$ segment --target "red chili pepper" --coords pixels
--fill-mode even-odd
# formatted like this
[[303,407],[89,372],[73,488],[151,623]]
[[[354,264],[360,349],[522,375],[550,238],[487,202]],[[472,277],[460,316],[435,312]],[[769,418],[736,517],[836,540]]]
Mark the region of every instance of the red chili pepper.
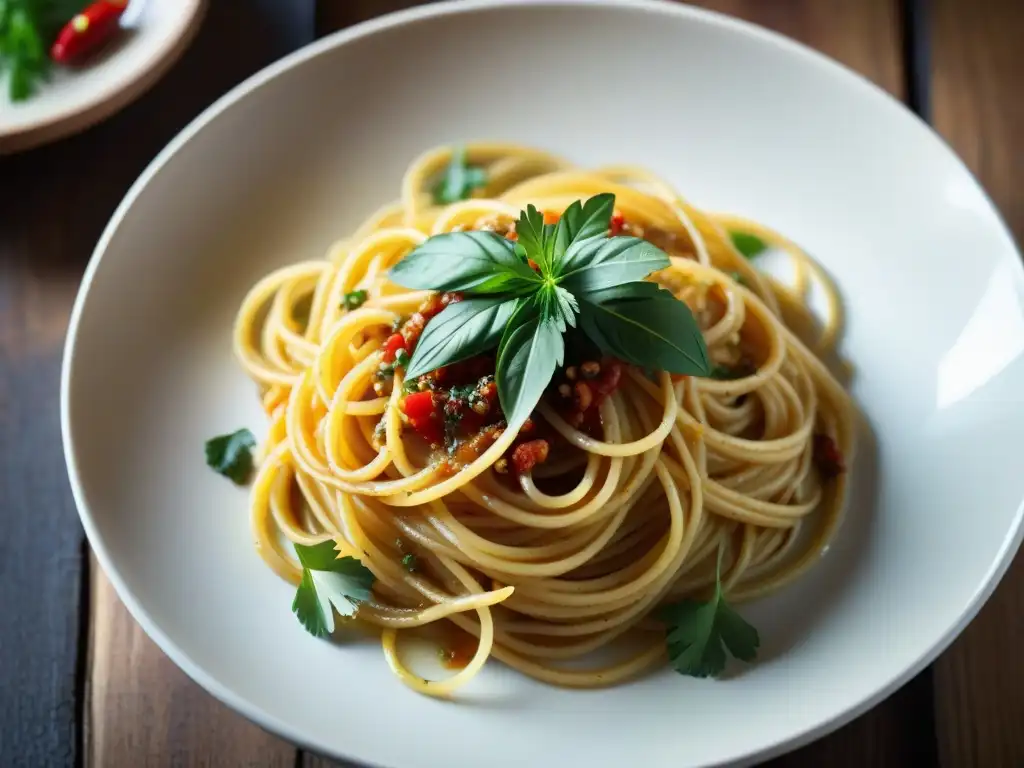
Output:
[[384,345],[382,356],[383,362],[389,363],[393,361],[399,349],[407,349],[406,342],[401,333],[395,333],[387,339]]
[[96,50],[112,38],[119,28],[119,21],[126,8],[128,0],[98,0],[73,17],[59,32],[50,52],[51,58],[58,63],[72,63],[87,54]]

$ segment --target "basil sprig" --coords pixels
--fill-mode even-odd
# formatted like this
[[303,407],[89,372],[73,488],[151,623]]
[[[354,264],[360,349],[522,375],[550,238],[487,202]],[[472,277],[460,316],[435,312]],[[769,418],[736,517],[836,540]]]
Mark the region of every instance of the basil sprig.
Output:
[[669,256],[649,242],[634,237],[608,236],[615,199],[613,194],[602,194],[570,205],[555,224],[545,224],[543,215],[531,204],[522,212],[516,226],[517,243],[490,232],[459,232],[434,235],[402,259],[390,272],[392,282],[409,289],[462,292],[466,298],[447,307],[426,325],[405,373],[410,379],[497,347],[496,381],[500,402],[510,428],[518,428],[529,416],[565,357],[565,333],[584,334],[602,353],[648,369],[653,368],[684,375],[709,376],[712,368],[700,329],[687,305],[645,277],[670,265]]

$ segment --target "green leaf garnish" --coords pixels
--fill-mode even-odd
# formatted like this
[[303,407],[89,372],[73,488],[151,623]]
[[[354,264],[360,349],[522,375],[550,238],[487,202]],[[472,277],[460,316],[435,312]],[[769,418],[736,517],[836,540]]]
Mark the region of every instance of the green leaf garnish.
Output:
[[555,318],[542,308],[533,308],[525,304],[523,309],[517,313],[507,327],[499,345],[496,372],[499,399],[506,417],[509,429],[517,429],[530,415],[556,370],[564,362],[564,343]]
[[755,659],[760,642],[757,630],[732,609],[724,598],[721,582],[722,549],[719,549],[717,565],[715,592],[709,601],[684,600],[664,607],[660,612],[660,617],[667,625],[667,643],[670,662],[679,674],[697,677],[717,677],[724,671],[726,663],[726,651],[738,660],[750,662]]
[[565,355],[567,333],[574,355],[591,348],[641,367],[704,377],[711,372],[705,342],[687,305],[645,278],[671,264],[668,256],[654,245],[636,237],[608,236],[615,196],[601,193],[584,202],[574,201],[556,224],[545,224],[543,214],[529,204],[517,220],[517,243],[488,232],[454,232],[431,237],[402,259],[389,273],[392,281],[406,288],[461,292],[468,298],[450,305],[427,323],[407,370],[409,380],[497,347],[496,379],[500,404],[510,428],[517,427],[530,415]]
[[392,281],[405,288],[440,291],[462,291],[474,294],[524,293],[536,290],[542,279],[515,255],[515,246],[503,237],[491,232],[469,231],[442,234],[431,237],[410,253],[390,270],[389,276]]
[[555,258],[560,261],[573,243],[604,235],[608,231],[614,208],[615,196],[609,193],[602,193],[587,200],[584,204],[577,200],[567,208],[560,218],[555,230]]
[[768,244],[759,237],[749,233],[738,231],[730,231],[730,237],[734,246],[745,258],[750,259],[755,257],[764,251],[768,249]]
[[303,569],[301,581],[292,604],[292,609],[303,626],[310,634],[319,637],[333,633],[335,626],[334,611],[345,618],[354,616],[360,604],[369,599],[375,576],[358,560],[349,556],[339,557],[332,539],[313,546],[295,544],[295,551]]
[[406,374],[407,378],[414,378],[437,369],[472,357],[497,345],[516,307],[516,300],[497,297],[477,297],[450,304],[426,326],[416,346]]
[[643,368],[655,368],[675,373],[705,377],[710,374],[711,366],[700,330],[688,307],[665,290],[658,289],[651,295],[648,289],[636,289],[637,295],[630,297],[626,285],[584,295],[581,299],[580,323],[585,332],[606,355],[614,356]]
[[256,444],[256,439],[249,429],[243,428],[233,433],[217,436],[206,441],[205,446],[206,463],[211,468],[240,485],[247,483],[253,469],[253,460],[251,450]]
[[628,236],[621,236],[604,239],[596,238],[576,242],[567,250],[562,265],[562,286],[578,295],[616,286],[629,282],[641,280],[651,273],[668,267],[671,262],[664,252],[645,240]]
[[359,308],[364,304],[368,297],[368,291],[360,289],[350,292],[344,294],[342,300],[342,304],[345,309],[350,311]]
[[9,75],[8,86],[8,96],[12,102],[24,101],[34,94],[40,82],[49,80],[52,67],[48,49],[50,44],[56,37],[61,27],[86,5],[86,0],[0,0],[0,72],[7,71]]
[[445,205],[469,198],[473,190],[484,186],[487,182],[487,173],[483,168],[467,164],[465,151],[464,147],[456,147],[453,151],[450,161],[442,177],[434,187],[433,197],[436,204]]
[[418,571],[419,567],[418,559],[416,555],[412,553],[407,553],[402,557],[401,561],[404,568],[411,573]]

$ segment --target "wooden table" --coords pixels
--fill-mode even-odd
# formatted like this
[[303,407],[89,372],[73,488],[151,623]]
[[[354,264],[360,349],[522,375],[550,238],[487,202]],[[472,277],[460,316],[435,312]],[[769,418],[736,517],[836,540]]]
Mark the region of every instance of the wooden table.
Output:
[[[395,0],[227,0],[213,3],[198,38],[178,66],[145,97],[105,124],[59,144],[0,160],[0,508],[3,518],[0,557],[0,766],[332,766],[259,729],[214,700],[180,672],[135,625],[88,554],[70,495],[60,446],[57,399],[61,351],[70,309],[84,266],[104,225],[128,187],[161,147],[198,111],[246,75],[315,36],[415,2]],[[1019,84],[1024,77],[1024,0],[915,0],[703,0],[700,5],[749,19],[809,44],[848,65],[912,106],[940,132],[976,173],[1005,216],[1020,243],[1024,237],[1024,105]],[[964,635],[932,666],[875,709],[820,741],[771,763],[789,766],[904,766],[912,757],[927,765],[1019,768],[1024,762],[1024,558],[1019,556],[998,591]]]

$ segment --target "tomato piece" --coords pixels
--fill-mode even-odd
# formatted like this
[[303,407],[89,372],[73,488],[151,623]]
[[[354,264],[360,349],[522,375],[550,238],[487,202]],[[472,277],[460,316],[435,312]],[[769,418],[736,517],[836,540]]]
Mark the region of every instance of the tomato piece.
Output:
[[411,421],[415,422],[428,418],[435,413],[436,409],[432,392],[426,391],[409,394],[401,401],[401,410],[408,416]]
[[512,456],[512,464],[516,471],[521,474],[531,471],[536,464],[544,463],[548,456],[550,447],[548,442],[542,439],[538,439],[523,443],[516,447]]
[[389,363],[394,361],[397,352],[401,349],[408,351],[405,339],[401,333],[395,333],[387,339],[383,347],[382,360]]

